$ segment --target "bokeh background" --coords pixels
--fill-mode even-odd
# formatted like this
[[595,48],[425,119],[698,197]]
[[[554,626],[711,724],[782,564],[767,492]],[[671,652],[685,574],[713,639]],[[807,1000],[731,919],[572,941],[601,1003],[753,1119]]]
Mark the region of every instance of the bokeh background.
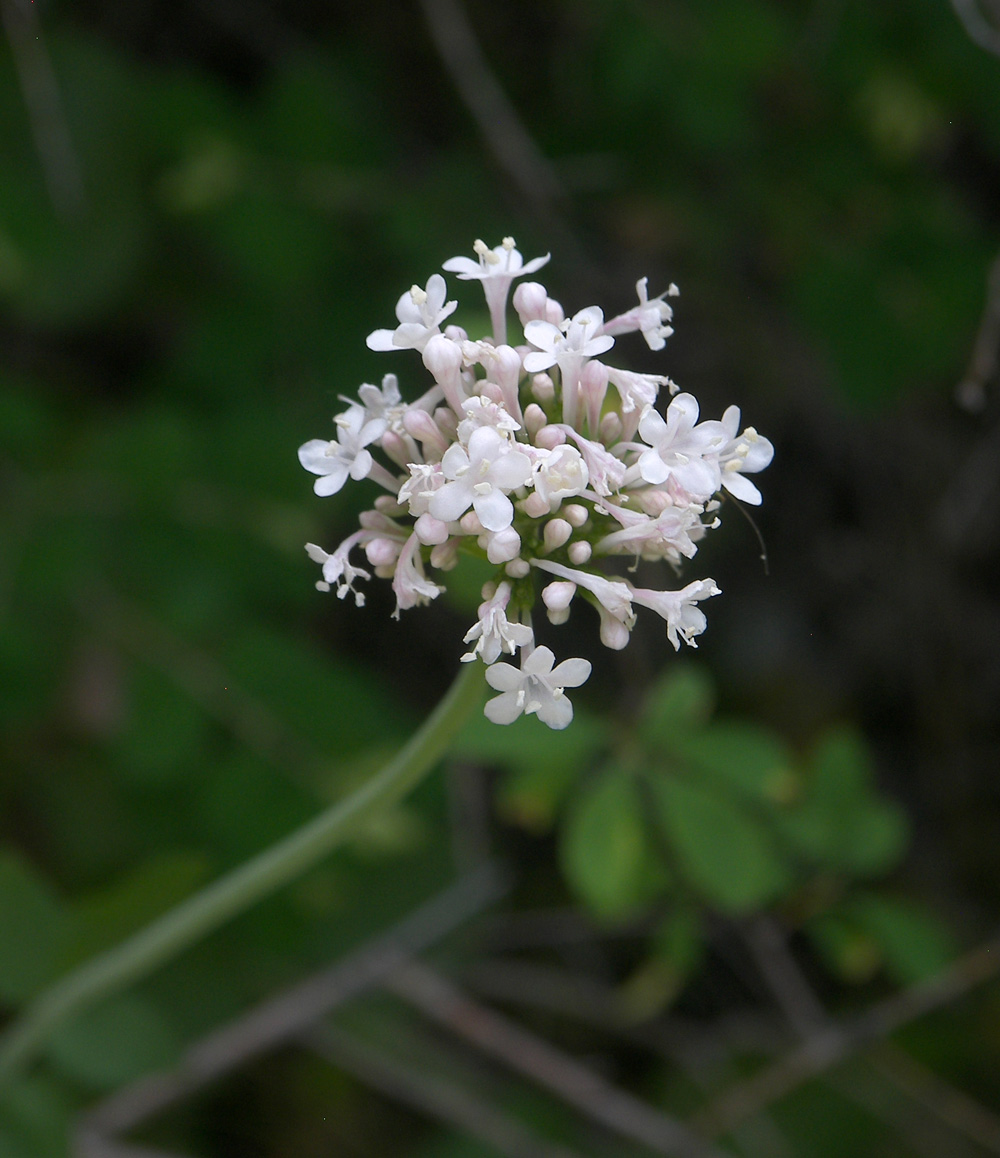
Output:
[[[126,1133],[90,1137],[89,1158],[161,1153],[205,1158],[683,1154],[689,1139],[639,1139],[644,1113],[693,1123],[727,1152],[772,1158],[1000,1154],[1000,988],[987,953],[1000,912],[1000,612],[997,602],[1000,495],[1000,16],[989,2],[821,0],[426,0],[415,2],[2,0],[0,91],[0,1010],[9,1019],[52,981],[305,821],[377,768],[429,711],[453,678],[481,576],[394,622],[388,584],[371,584],[364,610],[316,592],[305,540],[334,547],[372,497],[363,483],[319,501],[294,452],[325,431],[341,396],[393,369],[412,398],[423,389],[420,363],[370,353],[364,336],[392,323],[397,296],[473,245],[513,234],[526,257],[553,252],[541,279],[566,308],[628,309],[637,279],[680,284],[675,335],[657,357],[632,346],[625,364],[672,375],[715,418],[730,402],[777,447],[754,526],[732,508],[696,562],[723,587],[698,652],[677,657],[648,623],[623,654],[604,651],[585,612],[560,630],[556,651],[595,660],[568,733],[470,726],[448,767],[328,861],[153,975],[59,1029],[36,1064],[0,1100],[1,1158],[62,1158],[82,1114],[246,1010],[353,951],[477,865],[503,864],[509,882],[427,951],[436,973],[548,1048],[542,1069],[570,1080],[581,1064],[629,1098],[617,1131],[531,1074],[427,1015],[417,999],[377,987],[344,1003],[320,1036],[229,1065]],[[485,315],[476,294],[450,281],[471,330]],[[834,1055],[815,1067],[808,1050],[846,1026]]]

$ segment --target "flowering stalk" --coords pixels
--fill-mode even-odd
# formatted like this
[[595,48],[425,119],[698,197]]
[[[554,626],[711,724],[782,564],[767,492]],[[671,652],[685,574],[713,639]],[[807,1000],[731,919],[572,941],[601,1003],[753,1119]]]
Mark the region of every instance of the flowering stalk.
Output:
[[23,1015],[0,1033],[0,1089],[12,1082],[58,1028],[86,1009],[152,972],[216,929],[312,867],[357,830],[374,813],[394,803],[415,787],[444,754],[456,732],[482,699],[482,685],[474,668],[462,668],[440,704],[394,759],[346,799],[340,801],[289,836],[199,892],[112,949],[89,960],[40,995]]
[[[524,342],[508,345],[508,300],[513,282],[545,265],[550,255],[524,262],[511,237],[493,249],[477,240],[474,259],[459,256],[444,262],[444,270],[482,283],[493,332],[474,341],[459,325],[440,326],[456,311],[440,273],[402,295],[396,306],[397,328],[374,330],[366,344],[374,351],[417,350],[431,378],[417,402],[403,403],[395,374],[385,374],[380,388],[366,383],[335,419],[336,439],[308,441],[299,451],[301,465],[318,476],[313,488],[319,496],[337,493],[349,479],[369,478],[386,491],[360,519],[361,527],[331,554],[311,543],[306,550],[324,569],[318,588],[364,601],[354,583],[371,575],[348,561],[352,551],[362,550],[377,576],[391,580],[399,612],[435,599],[445,588],[429,570],[444,575],[466,554],[486,559],[498,569],[483,589],[478,619],[464,636],[474,646],[461,660],[487,664],[486,680],[500,695],[487,703],[484,714],[498,724],[532,713],[552,728],[565,728],[574,714],[564,689],[584,683],[591,665],[580,658],[557,663],[550,649],[536,646],[530,617],[536,601],[535,578],[551,574],[540,594],[550,621],[564,623],[577,593],[597,607],[605,646],[626,647],[640,606],[661,615],[672,647],[693,646],[708,622],[698,603],[721,592],[712,579],[695,580],[677,591],[642,589],[598,571],[596,560],[613,555],[668,562],[675,570],[695,555],[701,538],[720,524],[721,501],[727,494],[756,506],[762,496],[747,476],[768,466],[774,447],[752,427],[740,431],[740,409],[731,405],[720,420],[699,421],[699,402],[666,377],[631,371],[601,362],[622,335],[639,332],[651,350],[661,350],[672,333],[674,286],[651,300],[645,277],[636,284],[638,306],[606,321],[602,309],[591,305],[568,317],[539,282],[520,282],[511,297]],[[662,416],[654,407],[663,386],[674,396]],[[520,668],[497,661],[520,650]]]

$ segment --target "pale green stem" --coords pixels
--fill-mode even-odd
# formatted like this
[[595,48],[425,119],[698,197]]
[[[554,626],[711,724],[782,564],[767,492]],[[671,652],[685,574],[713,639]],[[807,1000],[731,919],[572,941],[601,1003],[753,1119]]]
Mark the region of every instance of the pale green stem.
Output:
[[484,684],[480,664],[466,663],[433,713],[394,759],[353,793],[289,836],[172,909],[139,932],[108,951],[88,961],[43,992],[0,1036],[0,1089],[7,1084],[27,1065],[57,1029],[86,1008],[153,971],[211,932],[318,863],[375,812],[399,800],[429,772],[445,752],[458,729],[481,700]]

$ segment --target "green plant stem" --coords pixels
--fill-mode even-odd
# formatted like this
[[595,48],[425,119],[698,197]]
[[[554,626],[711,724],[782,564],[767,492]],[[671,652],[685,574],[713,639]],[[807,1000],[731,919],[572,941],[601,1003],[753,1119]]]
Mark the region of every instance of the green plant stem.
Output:
[[444,754],[458,729],[481,700],[484,683],[479,663],[465,663],[439,705],[394,759],[353,793],[283,840],[189,898],[119,945],[88,961],[43,992],[0,1037],[0,1089],[11,1082],[32,1059],[54,1031],[83,1010],[147,974],[319,862],[375,812],[394,803],[416,786]]

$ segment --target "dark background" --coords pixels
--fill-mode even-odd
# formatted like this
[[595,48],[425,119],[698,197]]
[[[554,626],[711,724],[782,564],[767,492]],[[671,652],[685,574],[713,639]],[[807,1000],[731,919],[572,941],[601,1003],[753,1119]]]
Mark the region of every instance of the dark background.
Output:
[[[610,315],[630,307],[637,278],[680,285],[674,336],[659,356],[632,345],[625,365],[671,375],[715,418],[732,402],[777,448],[754,519],[767,549],[735,510],[695,561],[723,587],[695,658],[725,717],[749,720],[804,763],[830,728],[847,728],[867,754],[873,787],[908,834],[868,875],[909,918],[805,936],[823,881],[851,900],[854,878],[820,856],[805,880],[732,907],[702,881],[690,956],[654,946],[648,904],[594,898],[572,860],[573,770],[553,789],[548,742],[470,738],[461,789],[452,770],[307,877],[61,1035],[0,1107],[0,1155],[62,1155],[67,1125],[99,1096],[176,1057],[181,1046],[390,925],[489,847],[514,870],[500,949],[529,952],[511,931],[529,910],[573,973],[635,998],[656,959],[673,971],[626,1025],[683,1023],[720,1049],[724,1018],[753,1009],[778,1038],[726,1046],[727,1076],[697,1090],[672,1061],[652,1060],[624,1033],[599,1035],[535,1013],[534,1031],[680,1118],[790,1044],[779,1001],[745,985],[752,934],[776,919],[813,998],[844,1017],[915,985],[991,935],[998,909],[1000,404],[997,379],[1000,219],[1000,57],[974,41],[947,1],[595,0],[399,5],[213,0],[50,3],[4,0],[0,74],[0,1004],[11,1014],[50,981],[304,821],[368,773],[405,738],[451,682],[477,595],[475,583],[394,622],[388,584],[372,584],[364,610],[315,593],[305,540],[334,547],[372,496],[362,483],[318,501],[294,454],[364,382],[394,368],[411,398],[423,389],[420,365],[371,354],[364,336],[391,323],[397,296],[473,245],[513,234],[526,258],[553,251],[541,278],[570,313],[596,302]],[[898,1041],[879,1031],[885,1089],[874,1105],[863,1050],[825,1080],[806,1076],[762,1110],[769,1133],[723,1137],[738,1154],[819,1155],[999,1154],[1000,988],[957,995]],[[149,1137],[166,1150],[202,1155],[476,1155],[500,1152],[309,1053],[288,1048],[235,1072],[159,1118]],[[680,661],[648,624],[623,654],[602,651],[593,621],[579,613],[555,650],[594,659],[595,677],[575,695],[582,736],[624,736],[658,677]],[[646,1153],[632,1143],[580,1142],[579,1113],[493,1074],[479,1075],[493,1105],[583,1153]],[[364,1038],[400,1043],[412,1018],[376,999],[344,1016]],[[963,7],[972,30],[1000,45],[986,1]],[[474,292],[449,279],[471,328],[484,314]],[[455,953],[468,966],[497,949],[485,934]],[[578,952],[560,944],[559,920],[577,921]],[[577,776],[596,750],[576,741]]]

